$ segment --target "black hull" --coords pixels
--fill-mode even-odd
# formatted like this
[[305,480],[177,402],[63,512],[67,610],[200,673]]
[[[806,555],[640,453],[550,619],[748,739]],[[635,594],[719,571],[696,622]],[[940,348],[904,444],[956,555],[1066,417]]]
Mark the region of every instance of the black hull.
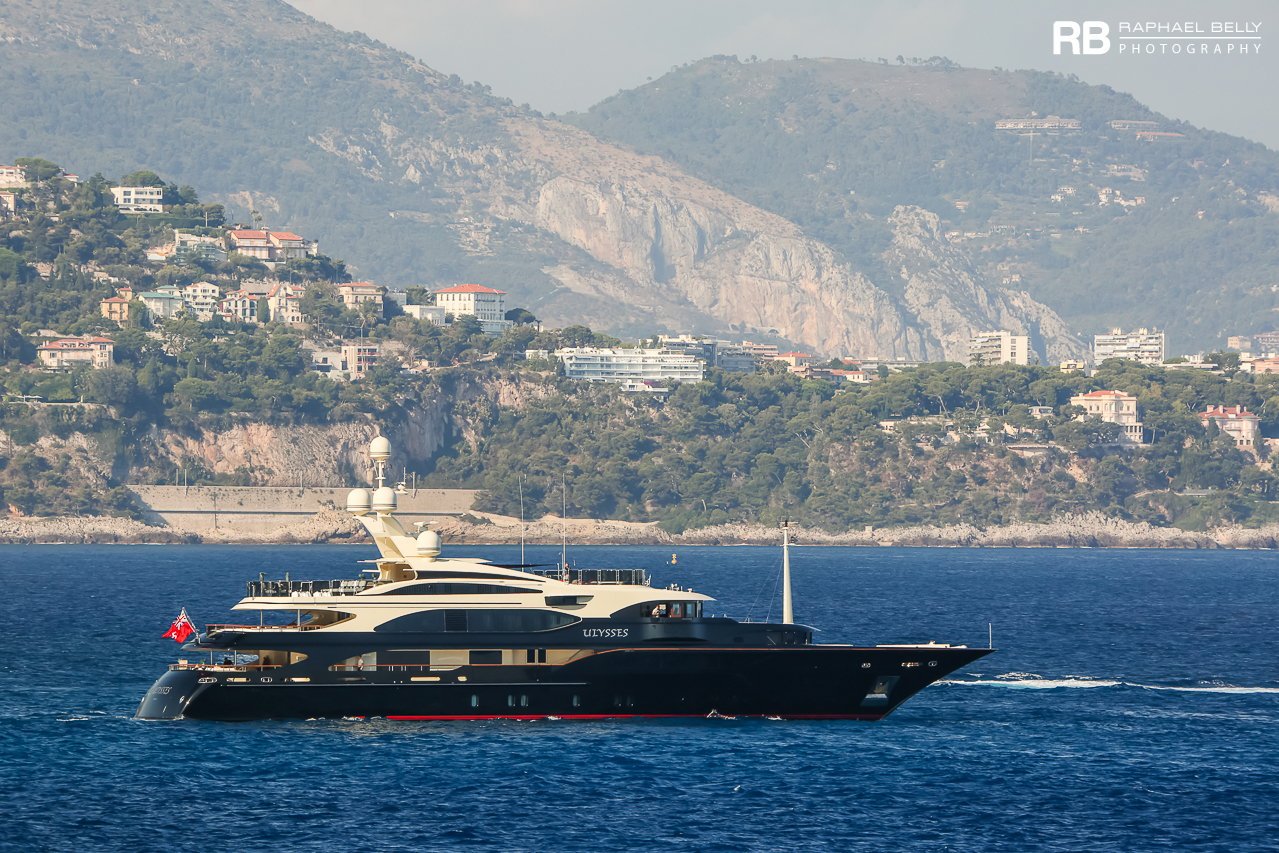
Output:
[[419,667],[396,667],[371,671],[303,672],[290,667],[268,673],[199,666],[175,667],[160,678],[143,699],[136,716],[141,719],[189,718],[228,721],[360,717],[437,720],[522,719],[572,719],[765,716],[792,719],[880,719],[924,687],[992,651],[954,647],[862,648],[835,646],[801,646],[788,649],[629,648],[608,650],[562,666],[464,666],[442,671]]

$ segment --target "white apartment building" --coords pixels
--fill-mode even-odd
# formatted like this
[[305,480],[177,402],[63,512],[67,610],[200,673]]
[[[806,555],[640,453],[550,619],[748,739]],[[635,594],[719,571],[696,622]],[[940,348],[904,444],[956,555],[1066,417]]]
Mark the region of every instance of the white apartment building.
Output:
[[211,320],[218,307],[218,303],[221,297],[221,290],[215,285],[206,281],[191,283],[182,289],[182,297],[186,310],[202,321]]
[[115,205],[123,212],[162,212],[164,208],[162,201],[164,193],[164,187],[135,187],[121,186],[111,188]]
[[447,311],[439,305],[425,305],[407,304],[403,306],[404,314],[419,320],[426,320],[436,326],[445,326]]
[[968,350],[970,365],[984,365],[1008,363],[1019,365],[1028,365],[1030,360],[1029,335],[1013,335],[1010,331],[998,331],[977,333],[970,338]]
[[664,349],[639,349],[580,347],[559,349],[553,354],[563,363],[566,378],[619,383],[653,380],[671,380],[679,382],[696,382],[702,380],[704,373],[704,363],[691,355]]
[[485,333],[491,335],[500,335],[513,324],[505,318],[504,299],[506,292],[476,284],[463,284],[457,286],[435,291],[436,306],[443,308],[446,314],[456,317],[465,316],[474,316],[479,320]]
[[162,320],[175,316],[185,308],[185,304],[182,292],[175,288],[165,288],[154,291],[140,293],[138,298],[153,318]]
[[1163,331],[1140,328],[1128,333],[1115,327],[1109,334],[1095,335],[1093,349],[1094,362],[1099,363],[1108,358],[1119,358],[1133,360],[1150,365],[1161,365],[1165,358],[1165,335]]
[[1143,425],[1138,419],[1137,402],[1135,397],[1119,391],[1100,390],[1074,396],[1070,400],[1070,405],[1084,407],[1085,413],[1080,419],[1095,417],[1103,421],[1120,425],[1122,430],[1119,436],[1120,442],[1132,444],[1144,444]]

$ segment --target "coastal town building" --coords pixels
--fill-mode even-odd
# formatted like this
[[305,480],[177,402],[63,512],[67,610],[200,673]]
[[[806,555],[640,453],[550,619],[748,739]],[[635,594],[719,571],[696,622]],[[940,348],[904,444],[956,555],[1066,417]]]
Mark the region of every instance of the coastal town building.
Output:
[[1029,335],[1017,335],[1007,331],[978,332],[970,338],[968,349],[968,360],[970,365],[985,365],[1007,363],[1022,365],[1029,365]]
[[377,315],[381,317],[383,310],[383,301],[385,289],[381,286],[366,282],[357,282],[339,285],[338,290],[344,306],[357,311],[364,305],[372,305]]
[[678,352],[684,352],[702,360],[708,365],[725,371],[750,373],[757,369],[759,360],[752,350],[749,342],[736,343],[716,338],[686,334],[676,336],[668,335],[658,335],[659,347]]
[[185,308],[185,303],[181,292],[178,288],[164,287],[156,290],[140,293],[138,297],[153,319],[162,320],[175,316]]
[[303,318],[301,310],[301,303],[306,287],[281,282],[273,286],[266,296],[267,303],[271,321],[291,326],[297,326],[303,324]]
[[1279,354],[1279,331],[1271,331],[1269,332],[1257,333],[1251,336],[1252,347],[1251,351],[1256,354]]
[[445,326],[447,319],[447,311],[440,305],[425,305],[407,304],[402,307],[404,314],[419,320],[425,320],[436,326]]
[[24,188],[29,186],[24,169],[16,165],[0,165],[0,187],[9,189]]
[[174,262],[186,262],[198,259],[202,259],[217,262],[223,262],[229,257],[223,241],[220,237],[199,234],[175,228],[174,235],[174,242],[170,256]]
[[1237,448],[1256,449],[1260,435],[1260,417],[1241,406],[1233,406],[1215,405],[1198,414],[1199,421],[1207,428],[1214,426],[1223,433],[1231,436]]
[[345,344],[340,348],[343,364],[342,368],[350,379],[362,376],[378,363],[380,353],[378,344],[363,340]]
[[267,236],[271,250],[270,260],[277,262],[285,262],[296,259],[302,259],[317,253],[318,248],[317,244],[309,243],[300,236],[291,232],[275,231],[268,231]]
[[40,362],[45,368],[55,370],[64,369],[78,365],[87,365],[94,368],[103,368],[112,365],[114,343],[112,339],[104,337],[89,336],[61,338],[49,341],[37,347],[37,355]]
[[100,305],[100,312],[103,317],[113,321],[122,326],[128,322],[131,311],[131,300],[118,296],[102,299]]
[[165,188],[152,186],[139,187],[127,186],[111,187],[114,203],[122,212],[133,213],[160,212],[164,210],[163,199]]
[[473,316],[477,318],[486,334],[500,335],[513,324],[505,318],[504,298],[507,292],[476,284],[463,284],[435,291],[436,306],[443,308],[447,314],[455,317],[466,316]]
[[1163,331],[1141,328],[1128,332],[1115,327],[1108,334],[1094,335],[1093,355],[1094,361],[1098,364],[1108,358],[1119,358],[1137,361],[1149,365],[1161,365],[1165,358],[1165,335]]
[[14,192],[8,191],[0,191],[0,218],[9,218],[15,215],[17,211],[17,196]]
[[244,289],[240,289],[226,294],[218,303],[218,313],[225,318],[234,322],[251,323],[257,322],[257,306],[258,296]]
[[629,381],[652,381],[671,380],[679,382],[698,382],[704,377],[704,362],[688,354],[657,348],[621,348],[571,347],[555,351],[554,356],[562,363],[566,378],[619,383]]
[[1048,131],[1077,130],[1081,128],[1081,120],[1050,115],[1045,117],[1013,118],[996,120],[994,125],[996,130],[1044,132]]
[[264,261],[270,261],[272,246],[267,232],[263,230],[245,229],[227,231],[227,239],[231,252]]
[[218,303],[221,298],[221,290],[215,285],[206,281],[199,281],[182,288],[182,296],[186,310],[200,321],[210,321],[218,309]]
[[1250,372],[1256,374],[1270,374],[1279,373],[1279,357],[1272,357],[1270,358],[1256,358],[1244,363],[1244,368]]
[[786,364],[791,371],[802,371],[803,368],[811,364],[815,361],[815,357],[809,354],[798,352],[787,352],[778,354],[772,357],[772,360]]
[[1085,413],[1078,419],[1096,418],[1104,422],[1117,424],[1122,428],[1119,437],[1120,443],[1135,444],[1144,444],[1144,430],[1142,422],[1138,420],[1137,402],[1135,397],[1116,390],[1099,390],[1071,397],[1070,405],[1085,408]]

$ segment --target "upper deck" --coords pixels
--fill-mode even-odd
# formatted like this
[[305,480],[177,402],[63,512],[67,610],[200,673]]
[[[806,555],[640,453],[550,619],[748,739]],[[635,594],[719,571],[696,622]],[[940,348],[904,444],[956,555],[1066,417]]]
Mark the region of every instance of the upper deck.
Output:
[[[322,580],[290,580],[287,575],[283,580],[269,580],[264,577],[246,582],[247,598],[338,596],[355,595],[372,588],[394,582],[370,578]],[[517,569],[525,574],[572,584],[647,586],[650,578],[643,569],[565,568],[556,567],[548,569],[524,568]],[[512,574],[508,579],[518,581],[519,575]],[[464,579],[464,573],[459,573],[459,579]]]

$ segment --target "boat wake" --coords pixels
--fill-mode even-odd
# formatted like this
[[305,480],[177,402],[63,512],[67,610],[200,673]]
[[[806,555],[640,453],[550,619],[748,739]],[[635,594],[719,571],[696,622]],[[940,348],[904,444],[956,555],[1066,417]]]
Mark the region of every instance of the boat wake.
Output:
[[940,684],[959,686],[997,687],[1036,690],[1066,688],[1073,689],[1087,689],[1123,687],[1160,691],[1169,691],[1197,693],[1250,694],[1279,694],[1279,687],[1263,686],[1238,686],[1215,680],[1178,685],[1162,685],[1071,675],[1052,678],[1032,673],[1013,672],[987,678],[979,676],[969,679],[958,678],[942,680]]

